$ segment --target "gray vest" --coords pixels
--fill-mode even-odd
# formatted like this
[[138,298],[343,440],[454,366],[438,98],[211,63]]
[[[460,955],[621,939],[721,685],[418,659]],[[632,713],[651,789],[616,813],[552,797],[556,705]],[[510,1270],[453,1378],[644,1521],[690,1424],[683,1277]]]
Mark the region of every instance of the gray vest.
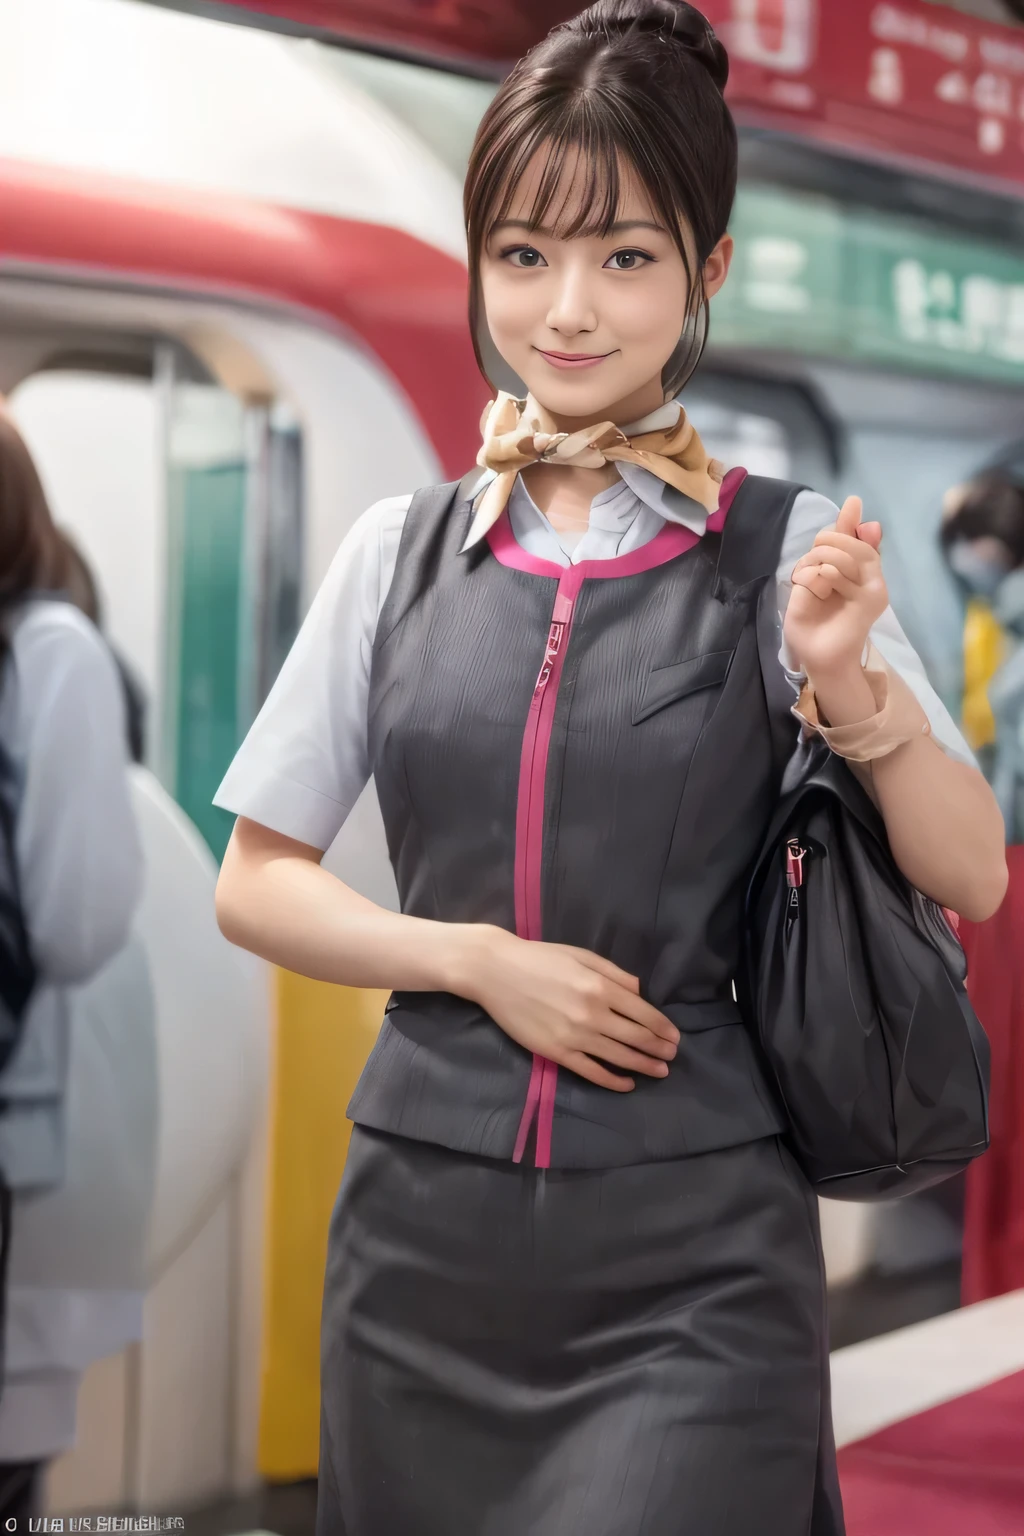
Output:
[[683,1038],[667,1079],[638,1078],[631,1094],[606,1091],[521,1049],[473,1002],[444,993],[394,993],[380,1035],[348,1110],[355,1123],[479,1155],[567,1168],[606,1167],[701,1153],[776,1133],[784,1125],[734,998],[746,881],[776,799],[778,775],[758,656],[755,613],[761,589],[773,576],[794,489],[736,474],[710,531],[701,539],[672,524],[632,555],[562,569],[526,555],[503,518],[486,543],[461,554],[472,508],[454,485],[429,488],[414,496],[404,529],[394,580],[377,625],[369,697],[370,756],[403,912],[432,920],[497,924],[526,938],[586,947],[640,978],[641,994],[675,1022]]

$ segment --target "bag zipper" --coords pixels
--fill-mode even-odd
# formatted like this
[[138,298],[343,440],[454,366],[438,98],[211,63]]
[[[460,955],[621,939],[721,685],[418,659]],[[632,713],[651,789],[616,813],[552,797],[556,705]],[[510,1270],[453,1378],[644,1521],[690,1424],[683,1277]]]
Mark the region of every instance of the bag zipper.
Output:
[[[787,884],[792,891],[796,892],[802,887],[804,878],[803,863],[808,851],[796,838],[789,840],[787,844],[786,865],[786,874]],[[792,897],[789,904],[794,904]]]
[[[543,834],[547,769],[555,711],[567,642],[583,574],[577,568],[570,567],[558,584],[543,659],[534,688],[523,738],[517,807],[515,883],[516,932],[521,938],[541,940]],[[516,1140],[512,1161],[521,1162],[531,1130],[536,1120],[535,1166],[542,1168],[550,1167],[552,1129],[558,1072],[557,1064],[536,1053]]]
[[784,928],[784,938],[789,939],[794,924],[800,914],[801,891],[805,878],[804,862],[809,850],[795,837],[788,841],[786,851],[786,881],[789,891]]

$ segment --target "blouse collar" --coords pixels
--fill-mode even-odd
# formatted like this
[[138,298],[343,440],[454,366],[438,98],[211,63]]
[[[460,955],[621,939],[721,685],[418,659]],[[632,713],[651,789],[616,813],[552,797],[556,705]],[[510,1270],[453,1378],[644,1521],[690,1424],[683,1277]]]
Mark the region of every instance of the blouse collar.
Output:
[[[591,503],[591,527],[612,533],[624,533],[631,525],[641,507],[646,507],[664,521],[685,527],[701,538],[706,532],[708,513],[702,505],[639,465],[621,460],[617,465],[619,480],[596,494]],[[643,417],[622,427],[623,432],[630,436],[646,432],[674,428],[682,409],[677,401],[669,401]],[[512,491],[520,515],[528,519],[531,508],[536,516],[543,517],[519,478]],[[473,501],[495,477],[494,471],[484,470],[471,486]]]

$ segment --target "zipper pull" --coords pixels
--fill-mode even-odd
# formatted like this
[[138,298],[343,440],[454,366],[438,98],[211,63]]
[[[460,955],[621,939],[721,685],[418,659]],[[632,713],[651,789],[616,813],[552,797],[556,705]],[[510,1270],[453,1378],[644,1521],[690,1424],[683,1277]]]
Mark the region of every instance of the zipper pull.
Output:
[[553,621],[550,627],[545,653],[535,688],[535,693],[541,692],[549,680],[557,657],[560,651],[564,633],[566,627],[564,622]]
[[802,886],[804,878],[803,862],[806,856],[807,851],[796,839],[792,839],[787,843],[786,864],[786,876],[787,884],[791,890],[797,890]]

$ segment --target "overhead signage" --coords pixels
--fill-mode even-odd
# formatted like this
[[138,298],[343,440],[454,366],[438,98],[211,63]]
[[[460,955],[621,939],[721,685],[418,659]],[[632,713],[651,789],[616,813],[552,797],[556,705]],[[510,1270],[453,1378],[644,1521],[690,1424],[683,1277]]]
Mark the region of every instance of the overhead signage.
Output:
[[937,0],[703,0],[702,6],[729,49],[733,64],[729,95],[734,105],[794,130],[1011,181],[1024,181],[1024,28],[981,21]]
[[911,221],[773,187],[745,187],[740,190],[732,225],[738,248],[731,278],[712,305],[712,344],[787,351],[873,362],[905,371],[966,374],[997,380],[1024,382],[1024,256],[989,243],[949,237]]
[[[1024,184],[1024,28],[975,19],[943,0],[698,0],[729,49],[733,68],[727,96],[740,114],[802,135]],[[158,0],[169,4],[362,44],[500,72],[545,35],[549,28],[578,11],[579,0],[367,0]]]

